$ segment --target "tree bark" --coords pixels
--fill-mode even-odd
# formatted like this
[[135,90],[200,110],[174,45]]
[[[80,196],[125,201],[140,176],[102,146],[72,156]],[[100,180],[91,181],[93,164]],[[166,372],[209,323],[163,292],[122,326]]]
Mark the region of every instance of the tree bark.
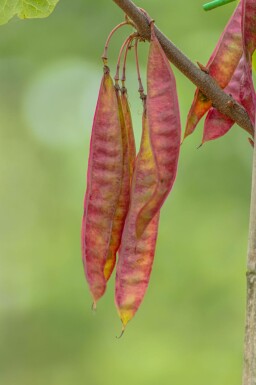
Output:
[[251,203],[250,212],[249,237],[248,244],[247,273],[247,294],[246,317],[245,342],[244,343],[244,362],[243,381],[243,385],[256,385],[256,147],[254,147],[253,161],[252,178]]
[[[200,69],[185,56],[161,31],[155,26],[155,32],[158,39],[169,60],[190,80],[212,101],[214,107],[218,109],[222,113],[228,116],[249,133],[252,134],[254,129],[252,125],[246,110],[229,95],[224,92],[218,85],[212,77]],[[151,35],[148,20],[144,13],[130,0],[113,0],[135,24],[141,37],[149,41]]]

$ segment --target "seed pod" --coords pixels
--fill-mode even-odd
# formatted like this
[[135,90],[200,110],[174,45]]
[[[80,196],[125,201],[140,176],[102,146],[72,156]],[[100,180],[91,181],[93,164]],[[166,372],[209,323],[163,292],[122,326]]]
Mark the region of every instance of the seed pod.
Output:
[[[210,75],[214,78],[221,88],[225,88],[228,84],[237,66],[242,54],[241,20],[241,12],[242,4],[239,3],[222,34],[208,62],[206,67],[208,70]],[[192,105],[188,114],[185,132],[184,139],[194,131],[196,126],[205,113],[208,111],[212,104],[204,94],[197,88]]]
[[[225,93],[231,95],[235,100],[243,105],[246,109],[250,116],[254,116],[254,107],[252,98],[245,86],[244,81],[244,77],[246,76],[244,67],[245,63],[245,59],[243,54],[240,60],[238,65],[228,85],[225,89]],[[204,125],[204,130],[202,143],[218,138],[226,134],[234,124],[234,121],[214,108],[211,108],[207,115]],[[241,92],[243,93],[243,97],[241,97]],[[253,132],[248,132],[251,134]]]
[[119,248],[123,229],[126,216],[128,211],[130,199],[130,186],[135,158],[136,153],[135,150],[135,144],[132,125],[131,116],[126,95],[120,95],[120,91],[116,88],[116,95],[118,103],[118,107],[122,134],[123,156],[123,171],[120,195],[113,221],[111,237],[108,254],[104,269],[104,274],[107,281],[110,278],[116,262],[116,253]]
[[254,127],[255,115],[256,103],[255,96],[255,92],[252,77],[252,55],[256,48],[256,5],[255,1],[249,0],[242,0],[242,37],[244,53],[246,59],[244,62],[244,68],[242,81],[240,95],[241,101],[245,107],[249,115]]
[[251,62],[251,57],[253,53],[256,48],[256,5],[255,0],[242,0],[242,25],[243,43],[244,49],[246,56],[248,62]]
[[128,322],[132,319],[139,307],[144,297],[148,285],[154,257],[157,234],[159,214],[154,217],[140,239],[136,239],[136,221],[138,213],[148,199],[153,193],[156,187],[157,181],[157,172],[150,141],[146,114],[144,111],[143,118],[143,129],[140,149],[136,160],[132,183],[131,198],[130,206],[124,227],[117,265],[115,292],[115,301],[123,326],[123,330]]
[[132,180],[133,170],[134,170],[134,166],[136,155],[136,148],[134,134],[131,115],[129,104],[127,97],[127,92],[126,88],[123,87],[121,90],[121,101],[123,114],[126,128],[128,136],[128,155],[129,159],[130,171],[131,180]]
[[160,209],[171,190],[175,180],[177,169],[180,148],[181,132],[179,109],[176,87],[175,78],[165,54],[155,35],[153,23],[152,25],[151,42],[148,60],[147,77],[147,112],[151,144],[157,169],[157,185],[153,194],[144,205],[138,216],[136,226],[137,237],[140,238],[145,229],[154,216]]
[[210,108],[210,109],[206,117],[204,125],[204,129],[202,143],[203,144],[208,141],[212,140],[217,139],[223,136],[230,130],[234,123],[234,121],[214,108]]
[[104,268],[108,253],[113,221],[120,193],[123,169],[123,156],[121,130],[119,116],[116,94],[109,72],[109,68],[105,66],[104,73],[100,88],[94,119],[90,147],[87,180],[87,187],[84,204],[84,213],[82,225],[82,253],[85,272],[89,286],[95,305],[97,300],[104,294],[106,286],[106,280],[104,274]]
[[[250,64],[245,60],[244,59],[243,68],[243,73],[241,78],[240,91],[240,103],[243,105],[247,112],[251,120],[253,128],[255,125],[254,123],[255,119],[256,104],[255,95],[255,91],[253,83],[252,74],[252,69],[251,64]],[[254,136],[254,132],[249,132],[250,134]]]

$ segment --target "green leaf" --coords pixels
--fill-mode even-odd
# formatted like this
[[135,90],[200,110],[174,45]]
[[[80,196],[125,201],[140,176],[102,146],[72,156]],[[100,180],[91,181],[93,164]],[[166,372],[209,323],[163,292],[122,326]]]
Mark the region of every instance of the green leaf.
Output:
[[17,15],[20,19],[35,18],[43,18],[48,16],[51,14],[59,0],[0,0],[0,25],[7,23],[11,18]]

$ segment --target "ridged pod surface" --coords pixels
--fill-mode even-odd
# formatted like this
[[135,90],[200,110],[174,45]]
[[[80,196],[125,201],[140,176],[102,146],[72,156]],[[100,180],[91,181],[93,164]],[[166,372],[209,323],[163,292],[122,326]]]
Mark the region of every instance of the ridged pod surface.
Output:
[[106,281],[104,273],[104,268],[108,253],[113,221],[120,194],[123,170],[123,148],[117,98],[115,89],[107,66],[104,66],[104,73],[99,92],[92,130],[90,148],[87,178],[87,187],[84,204],[84,214],[82,224],[81,243],[82,241],[82,255],[86,277],[95,305],[97,300],[104,294],[106,287]]
[[253,53],[256,47],[256,4],[255,0],[242,0],[242,24],[243,42],[245,53],[246,53],[247,61],[251,61],[251,56]]
[[104,274],[107,281],[110,278],[116,262],[116,254],[120,246],[121,238],[126,216],[128,211],[130,199],[130,187],[132,176],[134,163],[136,154],[134,137],[131,116],[128,103],[127,96],[120,94],[120,90],[116,89],[116,93],[122,134],[123,154],[123,171],[120,195],[113,222],[111,237],[108,254],[104,269]]
[[143,118],[143,129],[140,149],[136,159],[132,183],[130,206],[124,227],[116,272],[115,297],[115,301],[120,318],[124,329],[128,322],[132,319],[139,307],[144,297],[148,285],[154,257],[158,229],[159,213],[154,217],[140,239],[136,238],[136,220],[139,212],[145,202],[153,193],[157,183],[157,172],[150,141],[147,118],[144,111]]
[[[235,10],[221,36],[206,66],[207,69],[210,75],[214,78],[221,88],[225,88],[228,84],[237,66],[242,55],[241,17],[242,5],[240,2]],[[210,108],[212,104],[198,88],[196,91],[192,105],[188,114],[184,138],[193,133],[197,124],[204,115]]]
[[121,90],[121,102],[124,119],[126,128],[128,135],[128,154],[129,160],[130,172],[131,180],[132,178],[136,155],[136,148],[134,134],[131,115],[129,104],[127,96],[127,92],[124,86]]
[[242,37],[244,53],[246,59],[244,63],[244,70],[240,94],[240,98],[248,113],[254,126],[256,102],[255,97],[255,92],[252,77],[252,55],[255,50],[256,46],[256,2],[252,0],[242,0]]
[[137,237],[140,238],[148,224],[160,209],[171,190],[174,183],[177,171],[181,137],[181,129],[179,109],[175,78],[165,54],[154,33],[154,28],[152,28],[151,39],[148,61],[147,72],[147,111],[150,139],[157,170],[157,184],[154,193],[144,205],[138,216],[136,224],[136,229]]
[[[247,90],[243,88],[245,88],[244,80],[245,72],[244,73],[245,58],[243,54],[238,65],[228,85],[225,89],[225,93],[232,95],[235,100],[243,105],[247,110],[250,116],[255,116],[251,114],[254,109],[253,101],[250,96],[252,95],[247,95]],[[218,138],[226,134],[234,124],[234,121],[214,108],[211,108],[209,111],[205,120],[204,127],[203,138],[202,143]],[[241,90],[246,97],[241,98]]]

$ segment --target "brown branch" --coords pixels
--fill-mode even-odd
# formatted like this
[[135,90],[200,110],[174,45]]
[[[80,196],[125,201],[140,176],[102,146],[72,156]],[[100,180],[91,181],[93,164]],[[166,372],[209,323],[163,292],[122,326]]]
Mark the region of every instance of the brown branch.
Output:
[[[253,134],[254,130],[246,110],[229,95],[228,95],[220,88],[212,77],[200,69],[185,56],[161,31],[155,26],[155,32],[157,37],[169,60],[190,80],[211,100],[215,108],[232,119],[241,127],[251,134]],[[147,18],[133,2],[129,0],[113,0],[135,24],[141,37],[149,41],[151,36],[149,24]]]
[[[254,147],[252,178],[251,203],[250,212],[250,219],[248,247],[247,272],[247,294],[246,317],[246,325],[244,347],[244,360],[243,381],[243,385],[256,385],[256,147]],[[256,141],[256,134],[255,139]]]

